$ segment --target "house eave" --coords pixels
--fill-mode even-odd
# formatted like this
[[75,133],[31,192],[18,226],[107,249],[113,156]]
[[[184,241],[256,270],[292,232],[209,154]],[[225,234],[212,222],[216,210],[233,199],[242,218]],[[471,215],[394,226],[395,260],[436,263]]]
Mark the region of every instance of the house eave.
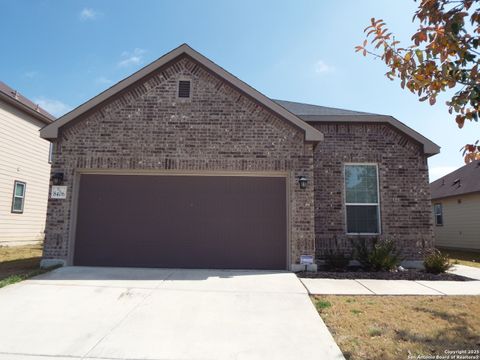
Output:
[[55,121],[51,119],[25,105],[19,101],[1,92],[0,93],[0,99],[13,106],[19,110],[33,117],[38,120],[47,125],[51,124]]

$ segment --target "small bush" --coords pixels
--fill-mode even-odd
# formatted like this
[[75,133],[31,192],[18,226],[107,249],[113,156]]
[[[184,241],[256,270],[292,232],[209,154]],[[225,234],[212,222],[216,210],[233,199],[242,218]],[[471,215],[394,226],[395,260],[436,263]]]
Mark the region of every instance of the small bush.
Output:
[[345,255],[345,249],[340,246],[336,237],[334,237],[333,241],[330,245],[330,247],[325,254],[325,263],[328,270],[337,271],[342,271],[348,266],[351,259],[350,257]]
[[430,254],[426,255],[424,259],[424,263],[425,271],[431,273],[436,274],[445,273],[452,265],[450,262],[448,254],[442,254],[439,250],[435,249]]
[[355,259],[359,261],[364,268],[373,271],[390,271],[396,268],[400,262],[400,253],[396,250],[395,243],[391,240],[381,240],[373,239],[369,241],[363,239],[357,240],[352,240],[354,248],[354,253]]
[[351,259],[343,254],[345,253],[343,253],[332,251],[328,252],[325,259],[325,263],[329,271],[330,270],[336,271],[343,270],[349,265],[350,260]]

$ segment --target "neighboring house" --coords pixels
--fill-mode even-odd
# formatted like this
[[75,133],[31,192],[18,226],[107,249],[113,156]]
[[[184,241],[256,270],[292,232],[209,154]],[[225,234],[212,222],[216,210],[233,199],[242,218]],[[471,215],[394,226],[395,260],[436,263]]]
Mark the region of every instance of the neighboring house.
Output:
[[0,245],[17,245],[37,242],[43,240],[47,205],[50,170],[49,157],[49,142],[40,137],[39,129],[53,122],[54,117],[38,106],[0,81]]
[[420,260],[422,250],[433,247],[433,239],[427,158],[439,152],[439,147],[392,117],[275,100],[266,97],[186,45],[182,45],[90,100],[41,130],[41,136],[55,143],[52,175],[66,188],[55,188],[61,195],[49,201],[43,266],[60,263],[79,265],[201,268],[299,269],[301,255],[323,257],[336,241],[342,251],[351,252],[351,242],[361,237],[393,238],[408,260]]
[[480,161],[477,160],[462,167],[431,183],[432,200],[435,228],[435,243],[437,247],[480,251]]

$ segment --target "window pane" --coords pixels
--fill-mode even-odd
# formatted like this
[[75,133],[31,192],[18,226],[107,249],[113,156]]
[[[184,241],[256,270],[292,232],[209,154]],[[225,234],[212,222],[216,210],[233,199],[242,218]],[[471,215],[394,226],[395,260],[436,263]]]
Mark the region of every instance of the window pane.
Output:
[[347,205],[347,233],[378,233],[378,206],[374,205],[363,206],[361,205]]
[[436,225],[443,225],[443,219],[442,215],[436,215]]
[[13,201],[13,211],[17,211],[21,212],[23,209],[23,199],[21,198],[16,197]]
[[15,192],[15,196],[23,197],[24,195],[24,184],[20,183],[16,183]]
[[346,203],[378,203],[377,184],[377,179],[376,166],[372,165],[346,165],[345,168],[346,196]]

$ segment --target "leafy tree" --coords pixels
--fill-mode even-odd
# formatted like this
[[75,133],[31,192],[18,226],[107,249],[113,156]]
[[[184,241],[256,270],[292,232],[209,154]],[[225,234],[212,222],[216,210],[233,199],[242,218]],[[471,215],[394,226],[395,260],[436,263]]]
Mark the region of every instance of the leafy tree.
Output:
[[[411,39],[413,44],[403,48],[389,30],[383,20],[372,18],[371,23],[365,30],[366,38],[362,45],[356,47],[356,51],[383,60],[389,69],[385,76],[392,80],[398,77],[402,88],[406,88],[418,96],[420,101],[428,100],[431,105],[435,104],[438,94],[451,89],[455,93],[447,103],[449,113],[456,115],[455,121],[461,129],[464,125],[466,120],[479,122],[480,112],[480,0],[419,0],[419,6],[412,19],[419,22],[418,29]],[[477,140],[474,144],[466,144],[461,150],[467,163],[480,158],[480,147]],[[372,49],[368,47],[369,42]]]

